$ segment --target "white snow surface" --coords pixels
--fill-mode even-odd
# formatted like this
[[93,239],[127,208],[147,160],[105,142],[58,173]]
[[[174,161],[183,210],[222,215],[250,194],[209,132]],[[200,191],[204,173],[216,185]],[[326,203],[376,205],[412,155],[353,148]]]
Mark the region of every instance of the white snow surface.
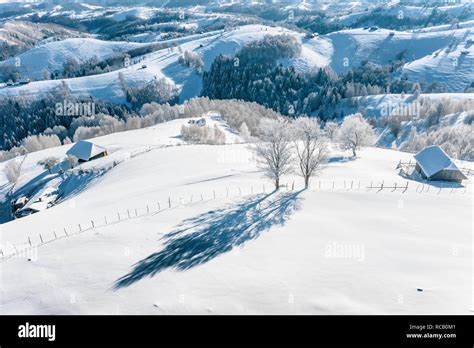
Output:
[[[188,119],[181,119],[144,129],[113,134],[93,139],[95,143],[110,150],[110,156],[80,165],[83,170],[105,168],[115,161],[121,162],[103,175],[91,180],[54,207],[30,216],[0,225],[0,243],[3,248],[14,243],[18,248],[30,238],[33,245],[39,243],[39,233],[45,241],[58,238],[40,246],[29,262],[26,257],[13,257],[0,262],[0,313],[5,314],[390,314],[469,314],[473,308],[472,269],[472,187],[439,190],[435,185],[422,184],[411,181],[406,192],[368,189],[369,184],[406,185],[395,169],[399,160],[407,161],[413,158],[411,154],[369,147],[359,151],[357,159],[344,158],[350,154],[332,150],[330,163],[313,182],[309,190],[300,193],[302,179],[294,174],[281,181],[290,185],[271,195],[271,183],[263,179],[252,158],[247,144],[230,144],[218,146],[185,144],[179,137],[179,129]],[[52,155],[63,156],[71,144],[30,154],[25,161],[19,188],[29,184],[44,171],[36,164],[39,159]],[[97,227],[78,234],[73,233],[91,226],[91,219]],[[8,187],[4,178],[0,177],[3,194]],[[233,133],[220,121],[216,121],[228,134]],[[473,166],[466,161],[462,166]],[[64,226],[70,237],[65,237]]]
[[109,41],[105,41],[89,38],[73,38],[65,40],[49,42],[38,46],[24,53],[1,62],[0,67],[5,66],[14,66],[18,58],[21,66],[19,68],[23,76],[33,79],[43,79],[43,75],[44,71],[51,72],[57,71],[62,72],[64,63],[68,59],[74,59],[80,64],[94,57],[100,61],[107,58],[129,50],[135,48],[142,46],[142,44],[136,43]]

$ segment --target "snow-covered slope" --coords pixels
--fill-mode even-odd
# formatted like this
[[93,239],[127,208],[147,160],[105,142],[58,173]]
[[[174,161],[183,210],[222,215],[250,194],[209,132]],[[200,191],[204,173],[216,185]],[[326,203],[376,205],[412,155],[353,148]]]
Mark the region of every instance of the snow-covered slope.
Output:
[[[286,65],[293,65],[300,71],[306,71],[310,69],[329,65],[336,73],[343,73],[365,61],[381,64],[387,63],[403,52],[408,62],[403,71],[408,76],[418,81],[431,81],[435,79],[446,84],[450,92],[462,92],[467,85],[474,80],[474,71],[471,67],[473,54],[471,41],[474,37],[469,28],[428,33],[394,32],[383,29],[372,30],[368,29],[345,30],[312,39],[305,38],[303,34],[280,27],[257,25],[246,25],[227,31],[216,31],[192,35],[166,41],[170,44],[180,45],[175,49],[164,49],[146,55],[143,61],[130,67],[97,76],[90,76],[66,80],[73,94],[123,102],[125,97],[117,73],[122,72],[129,85],[134,86],[148,82],[156,77],[165,77],[181,90],[180,99],[184,100],[199,95],[202,86],[201,78],[192,68],[188,68],[178,63],[178,58],[185,51],[192,51],[201,55],[207,69],[219,54],[233,54],[244,45],[265,35],[278,35],[286,33],[295,36],[302,44],[302,53],[300,57],[283,62]],[[0,89],[0,95],[39,95],[62,83],[58,80],[31,83],[27,86]],[[453,59],[457,59],[457,66],[453,65]],[[140,69],[144,63],[147,69]]]
[[455,17],[460,16],[460,15],[469,11],[472,13],[473,9],[472,5],[467,2],[465,4],[461,4],[446,6],[441,6],[433,7],[425,6],[403,5],[397,3],[387,6],[386,4],[379,7],[374,7],[370,9],[366,7],[363,11],[353,11],[353,13],[339,17],[334,17],[333,21],[337,21],[344,25],[351,25],[357,22],[361,17],[369,17],[376,10],[375,15],[393,16],[401,19],[405,18],[418,19],[429,17],[435,11],[438,13],[448,15]]
[[63,69],[63,64],[69,59],[74,59],[80,64],[94,57],[100,61],[107,58],[140,46],[142,44],[135,43],[111,41],[105,41],[89,38],[72,38],[61,41],[50,42],[36,47],[15,57],[6,60],[0,63],[0,67],[9,66],[14,66],[17,59],[21,62],[19,69],[25,77],[33,79],[43,79],[44,71],[52,72],[57,71],[61,72]]
[[133,7],[135,8],[126,9],[118,11],[108,17],[116,21],[123,21],[130,18],[145,19],[152,17],[155,12],[152,8],[144,7]]
[[[2,247],[19,248],[30,238],[32,244],[57,239],[40,246],[35,253],[0,261],[0,311],[4,314],[178,314],[309,313],[313,314],[450,313],[467,314],[472,310],[471,265],[472,242],[471,238],[472,188],[445,189],[440,192],[436,185],[423,185],[410,181],[407,191],[387,189],[381,191],[366,189],[370,184],[405,185],[395,168],[399,160],[410,160],[410,154],[380,149],[364,149],[354,161],[335,151],[326,169],[314,180],[311,190],[300,192],[301,177],[287,176],[282,182],[291,184],[279,193],[271,193],[271,184],[263,179],[252,160],[247,144],[230,144],[221,146],[185,145],[177,138],[183,119],[144,129],[110,135],[92,140],[112,150],[110,156],[83,165],[83,169],[105,168],[114,160],[120,163],[92,181],[82,182],[87,174],[77,177],[80,188],[58,205],[40,213],[1,225],[0,240]],[[27,176],[33,179],[42,175],[35,163],[42,156],[65,154],[66,146],[30,154],[25,163],[24,185]],[[97,228],[75,234],[93,225]],[[295,180],[295,191],[290,190]]]
[[59,39],[79,37],[88,37],[89,35],[57,25],[48,23],[33,23],[26,21],[13,20],[0,23],[0,43],[6,47],[10,46],[15,47],[16,51],[14,52],[20,52],[29,48],[36,44],[48,39]]

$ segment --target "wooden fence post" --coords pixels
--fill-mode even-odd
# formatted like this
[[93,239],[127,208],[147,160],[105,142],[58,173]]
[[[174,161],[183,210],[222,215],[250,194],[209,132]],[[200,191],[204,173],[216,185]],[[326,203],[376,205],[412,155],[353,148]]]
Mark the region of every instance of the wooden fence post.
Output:
[[65,227],[64,226],[64,231],[66,236],[69,236]]
[[409,182],[407,180],[405,188],[403,192],[404,193],[407,191]]
[[118,217],[118,221],[121,221],[120,213],[118,211],[117,215]]
[[31,248],[32,244],[30,237],[28,235],[28,241]]
[[128,208],[127,210],[127,214],[129,219],[130,219],[130,213]]
[[82,232],[82,228],[80,224],[78,224],[79,230],[79,232]]
[[106,225],[108,224],[106,216],[104,216],[104,220]]
[[138,216],[136,207],[135,210],[135,216]]
[[171,207],[171,201],[170,196],[168,200],[169,206],[170,209]]
[[397,190],[397,182],[395,182],[394,187],[395,188],[391,191],[393,192]]
[[42,245],[44,243],[41,233],[39,235]]
[[55,231],[53,229],[53,233],[55,237],[55,239],[57,239],[57,235]]
[[93,220],[91,220],[92,229],[93,228],[95,228],[95,225]]

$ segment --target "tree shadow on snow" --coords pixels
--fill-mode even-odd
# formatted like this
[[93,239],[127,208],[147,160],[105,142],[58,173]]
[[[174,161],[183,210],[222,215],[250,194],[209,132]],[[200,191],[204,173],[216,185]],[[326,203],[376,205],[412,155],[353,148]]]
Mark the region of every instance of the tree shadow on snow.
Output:
[[161,251],[154,253],[135,264],[133,270],[128,274],[118,279],[114,285],[116,290],[130,285],[146,277],[151,277],[160,272],[172,268],[183,271],[205,263],[226,252],[230,251],[234,248],[242,245],[246,242],[256,238],[263,232],[276,225],[284,225],[292,213],[300,208],[300,199],[299,195],[302,191],[264,194],[256,196],[237,204],[214,210],[205,213],[183,221],[175,230],[164,236],[164,247]]

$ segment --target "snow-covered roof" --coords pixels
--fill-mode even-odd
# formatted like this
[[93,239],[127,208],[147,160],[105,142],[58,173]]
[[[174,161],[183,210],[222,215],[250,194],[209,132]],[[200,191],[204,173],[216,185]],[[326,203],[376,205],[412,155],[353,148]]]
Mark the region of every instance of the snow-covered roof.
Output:
[[18,211],[23,211],[29,209],[36,211],[41,211],[47,209],[49,203],[53,202],[57,196],[57,188],[53,187],[46,187],[38,192],[30,199],[26,205]]
[[80,140],[65,153],[68,155],[72,155],[81,160],[87,161],[91,158],[107,150],[106,149],[91,142],[82,140]]
[[427,177],[430,177],[435,174],[442,170],[460,171],[458,168],[446,153],[439,146],[433,145],[425,148],[418,153],[414,156],[417,162]]

